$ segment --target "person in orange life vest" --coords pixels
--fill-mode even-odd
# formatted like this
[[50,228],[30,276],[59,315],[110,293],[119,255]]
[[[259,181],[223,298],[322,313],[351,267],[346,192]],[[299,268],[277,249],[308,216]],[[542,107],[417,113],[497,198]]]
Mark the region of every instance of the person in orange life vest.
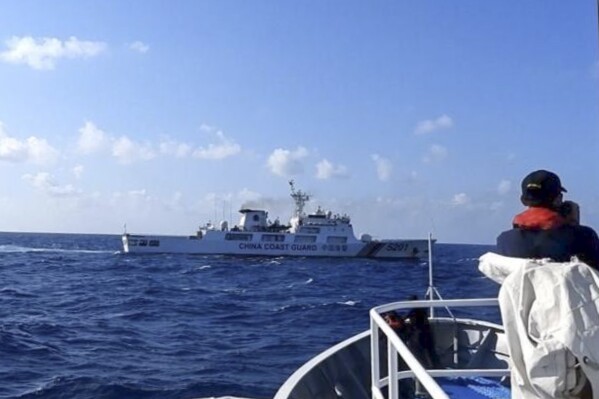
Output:
[[579,224],[579,209],[577,204],[571,201],[563,201],[563,193],[568,191],[561,185],[559,177],[555,173],[545,170],[537,170],[526,176],[522,182],[522,189],[521,202],[528,207],[525,211],[515,216],[513,220],[513,228],[500,234],[497,239],[497,252],[502,255],[523,258],[532,258],[536,259],[549,258],[557,262],[568,262],[573,255],[595,269],[599,269],[599,239],[594,229]]

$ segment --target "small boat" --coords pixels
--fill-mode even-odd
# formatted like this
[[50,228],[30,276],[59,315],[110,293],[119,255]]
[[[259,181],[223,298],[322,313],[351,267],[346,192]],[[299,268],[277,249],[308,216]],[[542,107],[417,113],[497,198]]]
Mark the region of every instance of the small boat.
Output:
[[226,221],[221,222],[217,229],[211,222],[199,228],[195,235],[186,236],[144,235],[124,233],[122,237],[123,249],[124,253],[165,253],[210,254],[264,256],[307,256],[330,257],[358,257],[388,259],[407,258],[419,258],[428,256],[428,239],[393,239],[377,240],[364,233],[358,240],[355,236],[349,215],[334,214],[319,207],[315,212],[308,214],[304,212],[305,205],[310,199],[310,195],[294,188],[294,182],[290,180],[291,196],[296,207],[288,225],[281,224],[278,220],[270,222],[268,218],[268,212],[264,210],[244,208],[240,210],[241,216],[240,223],[230,229]]
[[[479,270],[502,285],[498,298],[484,298],[443,300],[432,284],[432,258],[429,257],[429,287],[426,300],[395,302],[370,309],[370,328],[322,352],[297,369],[276,392],[275,399],[368,399],[429,398],[433,399],[584,398],[599,399],[599,350],[597,343],[599,339],[599,274],[575,260],[565,264],[502,257],[489,252],[480,259]],[[384,318],[391,312],[404,312],[416,309],[428,309],[435,361],[424,355],[421,341],[416,342]],[[500,306],[502,319],[509,321],[504,325],[476,318],[457,318],[450,309],[466,307],[494,307]],[[445,316],[439,316],[437,312],[444,309]]]

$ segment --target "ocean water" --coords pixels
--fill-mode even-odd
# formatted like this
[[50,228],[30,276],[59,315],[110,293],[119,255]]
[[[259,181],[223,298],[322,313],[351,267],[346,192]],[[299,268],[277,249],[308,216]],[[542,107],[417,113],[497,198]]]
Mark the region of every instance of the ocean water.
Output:
[[[426,261],[382,261],[363,259],[272,258],[182,255],[129,255],[120,253],[120,236],[0,233],[0,398],[197,398],[227,396],[270,398],[293,371],[322,350],[368,328],[368,310],[374,306],[407,298],[411,294],[424,295],[428,283],[428,265]],[[496,296],[499,287],[477,271],[477,258],[493,248],[488,246],[436,244],[434,250],[435,286],[445,299]],[[483,316],[498,322],[499,316],[495,310],[479,309],[472,316]]]

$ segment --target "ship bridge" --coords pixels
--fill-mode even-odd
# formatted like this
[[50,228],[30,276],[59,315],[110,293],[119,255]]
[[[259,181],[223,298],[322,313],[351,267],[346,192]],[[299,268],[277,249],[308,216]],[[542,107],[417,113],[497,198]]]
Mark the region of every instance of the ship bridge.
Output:
[[333,215],[331,211],[324,212],[319,206],[315,213],[309,214],[304,216],[300,218],[302,224],[307,225],[335,226],[343,224],[350,224],[350,220],[349,216],[336,214]]
[[262,210],[242,209],[239,211],[242,215],[240,221],[240,226],[242,230],[247,231],[264,231],[267,227],[268,212]]

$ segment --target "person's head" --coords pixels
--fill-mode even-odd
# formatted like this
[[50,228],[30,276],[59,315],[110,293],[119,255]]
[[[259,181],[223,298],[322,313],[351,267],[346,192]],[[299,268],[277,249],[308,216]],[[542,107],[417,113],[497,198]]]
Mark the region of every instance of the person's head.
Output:
[[557,208],[561,205],[563,198],[562,193],[567,191],[561,184],[560,178],[554,173],[546,170],[537,170],[527,175],[523,180],[521,186],[522,190],[521,201],[525,206],[529,206],[551,208]]
[[384,316],[384,320],[385,320],[389,323],[398,321],[398,319],[397,315],[393,313],[389,313]]
[[401,319],[397,313],[393,311],[386,313],[383,317],[387,324],[394,328],[400,327],[402,322]]

